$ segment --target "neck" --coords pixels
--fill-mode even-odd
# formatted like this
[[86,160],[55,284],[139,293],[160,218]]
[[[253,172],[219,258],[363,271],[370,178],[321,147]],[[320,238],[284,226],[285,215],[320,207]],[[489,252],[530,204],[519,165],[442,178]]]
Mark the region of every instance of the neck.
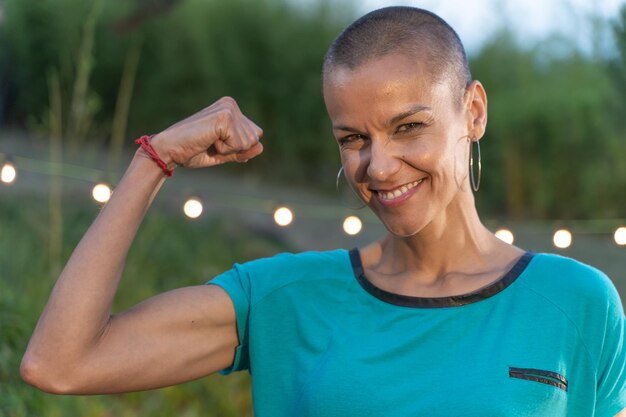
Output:
[[461,271],[470,272],[484,270],[488,266],[491,255],[505,249],[505,244],[501,242],[488,230],[482,225],[475,208],[473,195],[469,192],[459,194],[441,214],[415,235],[408,237],[389,235],[378,244],[379,256],[372,257],[378,260],[377,265],[371,265],[383,274],[408,274],[425,285],[430,285],[444,279],[448,274]]

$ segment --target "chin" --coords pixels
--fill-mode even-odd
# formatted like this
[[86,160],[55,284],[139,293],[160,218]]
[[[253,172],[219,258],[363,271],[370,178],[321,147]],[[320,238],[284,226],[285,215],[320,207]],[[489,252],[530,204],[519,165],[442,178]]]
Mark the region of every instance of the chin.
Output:
[[406,206],[402,211],[389,212],[383,208],[374,205],[368,204],[369,208],[378,218],[388,231],[392,235],[399,238],[407,238],[415,235],[419,233],[430,223],[429,216],[425,216],[423,207],[418,208],[414,207],[410,208]]
[[425,225],[414,222],[408,223],[404,222],[400,222],[395,219],[388,221],[381,219],[388,232],[396,237],[401,238],[406,238],[411,237],[419,233],[423,229]]

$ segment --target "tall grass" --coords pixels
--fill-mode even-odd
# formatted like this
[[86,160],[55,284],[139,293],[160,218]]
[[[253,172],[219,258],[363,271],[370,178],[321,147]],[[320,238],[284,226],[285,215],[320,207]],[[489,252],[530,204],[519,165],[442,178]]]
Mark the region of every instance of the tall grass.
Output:
[[[25,384],[19,377],[19,363],[33,328],[54,283],[48,272],[50,259],[47,255],[48,223],[45,199],[21,197],[20,201],[1,201],[0,210],[0,415],[9,417],[34,416],[215,416],[252,416],[249,376],[243,373],[226,377],[216,375],[179,386],[147,392],[119,395],[95,396],[56,396],[43,393]],[[157,207],[148,214],[129,255],[123,280],[115,302],[114,311],[123,310],[152,295],[177,287],[202,283],[238,262],[272,254],[285,249],[281,244],[267,237],[255,235],[231,221],[210,220],[191,222],[168,214]],[[63,216],[64,237],[63,258],[67,258],[97,212],[94,206],[77,207],[75,202],[65,201]]]

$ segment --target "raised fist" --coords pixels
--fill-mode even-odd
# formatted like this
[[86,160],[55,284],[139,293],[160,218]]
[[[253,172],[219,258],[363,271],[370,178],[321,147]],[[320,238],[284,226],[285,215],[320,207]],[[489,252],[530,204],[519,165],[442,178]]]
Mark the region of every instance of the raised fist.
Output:
[[244,115],[240,110],[235,100],[230,97],[223,97],[208,107],[189,117],[171,126],[151,139],[151,144],[160,157],[170,166],[174,164],[187,167],[207,167],[229,162],[244,162],[260,154],[264,150],[260,140],[263,135],[262,129]]

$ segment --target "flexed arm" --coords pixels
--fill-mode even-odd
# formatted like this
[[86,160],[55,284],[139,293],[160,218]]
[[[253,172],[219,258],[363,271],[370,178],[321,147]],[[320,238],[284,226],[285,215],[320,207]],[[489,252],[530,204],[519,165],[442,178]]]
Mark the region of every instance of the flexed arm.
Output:
[[[131,243],[144,216],[165,178],[164,173],[142,150],[138,150],[111,198],[77,246],[61,274],[33,334],[21,364],[21,373],[25,381],[45,391],[56,393],[113,393],[155,388],[191,380],[214,372],[231,364],[238,341],[234,308],[227,294],[217,286],[200,286],[177,289],[154,297],[119,315],[111,316],[111,306]],[[205,109],[167,129],[153,138],[152,146],[168,166],[207,167],[227,162],[243,162],[260,154],[262,130],[242,114],[233,98],[223,98]]]

